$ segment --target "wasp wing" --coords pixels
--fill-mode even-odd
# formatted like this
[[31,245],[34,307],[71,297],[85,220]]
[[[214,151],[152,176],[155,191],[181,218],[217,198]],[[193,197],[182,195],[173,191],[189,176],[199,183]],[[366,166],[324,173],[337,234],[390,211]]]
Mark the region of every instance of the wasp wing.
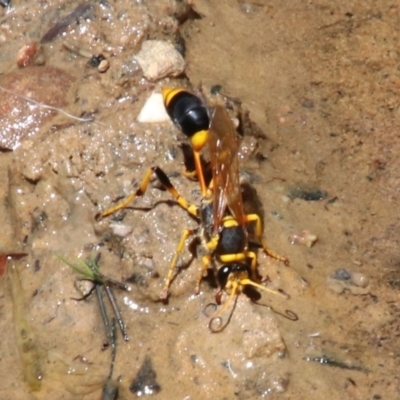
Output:
[[240,184],[239,173],[238,150],[239,145],[235,130],[231,120],[227,112],[224,107],[217,105],[213,111],[210,126],[208,143],[209,147],[213,181],[213,193],[214,233],[220,228],[221,219],[225,216],[227,206],[231,214],[240,224],[244,224],[244,215]]

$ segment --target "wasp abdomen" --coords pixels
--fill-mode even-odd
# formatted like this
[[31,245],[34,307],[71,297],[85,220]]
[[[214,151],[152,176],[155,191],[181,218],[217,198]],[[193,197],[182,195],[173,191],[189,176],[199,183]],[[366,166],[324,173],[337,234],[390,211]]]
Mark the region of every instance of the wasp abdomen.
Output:
[[203,102],[197,96],[185,91],[179,91],[167,100],[166,107],[167,112],[170,117],[177,126],[186,136],[191,137],[198,132],[209,129],[210,122],[207,108]]
[[223,228],[220,234],[220,238],[216,250],[216,255],[221,255],[234,254],[241,253],[246,248],[247,240],[246,232],[244,230],[242,226],[234,226],[232,227],[227,227]]

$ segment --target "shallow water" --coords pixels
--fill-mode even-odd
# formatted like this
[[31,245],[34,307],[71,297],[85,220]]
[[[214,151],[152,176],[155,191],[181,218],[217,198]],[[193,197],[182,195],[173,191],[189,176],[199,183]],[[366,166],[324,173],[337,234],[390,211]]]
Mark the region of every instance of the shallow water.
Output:
[[[4,253],[27,252],[25,259],[8,261],[8,272],[0,280],[1,320],[5,334],[0,348],[3,370],[9,373],[0,375],[0,399],[98,399],[109,374],[110,350],[101,350],[106,338],[95,296],[81,302],[70,299],[81,295],[74,286],[77,274],[57,258],[56,254],[72,260],[101,252],[100,271],[121,281],[135,276],[131,292],[115,291],[131,339],[125,343],[117,331],[117,355],[113,377],[118,383],[121,399],[136,397],[129,389],[142,366],[143,387],[153,387],[153,398],[247,399],[261,397],[288,399],[308,398],[395,399],[399,390],[398,294],[399,282],[399,172],[398,41],[399,8],[391,2],[300,2],[295,5],[278,2],[194,1],[195,14],[184,14],[182,2],[160,1],[156,6],[130,2],[94,3],[95,17],[76,23],[44,46],[46,66],[60,68],[77,80],[64,98],[64,110],[85,120],[75,120],[60,114],[38,122],[37,134],[22,136],[14,151],[0,153],[0,218],[3,231],[0,248]],[[290,259],[290,268],[259,253],[260,273],[269,276],[272,286],[291,294],[289,301],[264,292],[260,301],[276,310],[253,304],[241,294],[231,322],[221,334],[210,333],[205,308],[214,298],[215,290],[203,281],[200,295],[193,295],[201,260],[195,260],[174,280],[168,305],[157,301],[170,260],[184,227],[196,228],[196,223],[180,208],[160,200],[170,200],[168,194],[151,187],[137,205],[146,209],[127,210],[123,222],[131,232],[123,239],[111,233],[111,217],[95,223],[94,215],[128,194],[150,166],[159,165],[166,171],[177,188],[189,201],[198,202],[198,185],[182,177],[183,158],[178,145],[186,140],[170,123],[140,124],[134,120],[149,94],[165,86],[182,86],[182,80],[145,81],[133,57],[144,37],[166,40],[177,38],[174,12],[185,17],[179,32],[186,42],[187,77],[195,87],[201,84],[206,94],[212,85],[221,85],[223,95],[239,100],[260,131],[249,139],[242,165],[251,178],[263,207],[266,239],[270,248]],[[17,52],[25,43],[39,40],[55,22],[76,8],[80,3],[50,1],[31,8],[14,1],[12,9],[2,9],[0,66],[3,80],[16,69]],[[63,41],[93,54],[103,53],[110,62],[110,69],[102,74],[87,65],[88,58],[64,48]],[[31,354],[38,354],[42,380],[29,385],[23,377]],[[22,285],[17,309],[9,271],[17,272]],[[22,323],[29,324],[23,337],[31,339],[30,346],[19,346]],[[291,309],[300,319],[291,322],[280,314]],[[312,234],[318,239],[310,248],[301,242]],[[323,196],[321,200],[307,201],[301,194]],[[190,261],[190,252],[183,252],[182,263]]]

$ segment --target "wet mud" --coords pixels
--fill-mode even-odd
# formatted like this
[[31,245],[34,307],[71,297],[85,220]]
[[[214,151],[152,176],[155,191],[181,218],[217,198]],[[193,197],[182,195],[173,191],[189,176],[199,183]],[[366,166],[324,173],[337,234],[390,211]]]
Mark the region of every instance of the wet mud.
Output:
[[[0,219],[3,232],[0,238],[0,322],[2,326],[0,400],[113,398],[128,399],[146,395],[156,399],[255,399],[396,399],[399,391],[399,221],[400,151],[398,94],[400,82],[398,45],[400,9],[394,2],[286,2],[200,0],[191,2],[67,2],[61,0],[29,5],[15,0],[0,10]],[[259,208],[264,221],[264,236],[270,248],[291,261],[289,267],[258,250],[260,276],[267,277],[268,288],[290,294],[290,299],[262,291],[256,304],[244,294],[239,295],[230,321],[219,334],[209,330],[217,291],[211,279],[203,279],[198,296],[194,293],[202,263],[190,245],[183,251],[167,304],[159,300],[168,267],[184,229],[196,229],[197,223],[152,179],[146,194],[120,213],[96,221],[95,216],[135,191],[149,167],[160,166],[186,200],[200,204],[199,184],[183,175],[185,159],[181,148],[189,142],[170,121],[138,122],[136,117],[151,94],[167,87],[188,87],[207,98],[238,107],[244,117],[240,155],[242,174],[254,189],[244,195]],[[99,255],[100,277],[90,279],[106,286],[105,276],[130,285],[130,291],[113,288],[130,340],[126,341],[115,326],[116,358],[112,365],[112,343],[103,323],[96,294],[78,302],[92,284],[76,284],[81,275],[59,258],[75,263]],[[157,56],[148,76],[137,58],[144,42],[153,40],[171,43],[185,59],[185,76],[175,77],[178,70]],[[115,315],[104,297],[110,320]]]

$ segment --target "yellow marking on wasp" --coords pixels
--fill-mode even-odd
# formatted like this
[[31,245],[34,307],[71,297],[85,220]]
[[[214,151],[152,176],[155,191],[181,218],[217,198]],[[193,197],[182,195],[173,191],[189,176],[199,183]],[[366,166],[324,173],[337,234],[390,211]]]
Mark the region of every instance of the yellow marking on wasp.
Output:
[[167,107],[173,97],[179,93],[184,91],[183,89],[169,88],[166,88],[162,89],[162,94],[164,101],[164,102]]

